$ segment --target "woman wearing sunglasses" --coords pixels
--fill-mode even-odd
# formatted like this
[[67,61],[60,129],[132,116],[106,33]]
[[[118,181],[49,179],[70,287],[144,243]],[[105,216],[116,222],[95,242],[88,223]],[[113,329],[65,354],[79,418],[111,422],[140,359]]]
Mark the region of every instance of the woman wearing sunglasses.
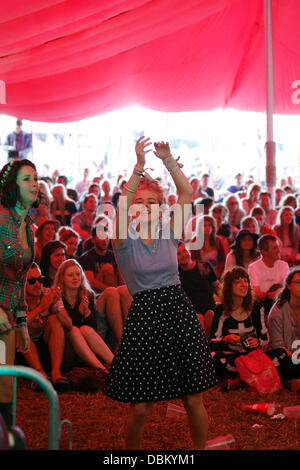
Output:
[[47,378],[47,372],[51,370],[51,379],[54,387],[57,391],[68,388],[68,380],[62,376],[61,371],[65,342],[65,337],[63,327],[56,317],[57,307],[57,303],[60,298],[60,293],[58,288],[47,288],[43,287],[43,277],[37,264],[34,262],[28,272],[26,287],[26,299],[28,306],[28,327],[30,338],[30,350],[22,353],[29,366],[37,370]]
[[245,212],[243,210],[240,205],[240,201],[239,197],[233,194],[228,194],[224,199],[223,203],[226,208],[227,208],[228,212],[228,222],[231,226],[233,234],[234,236],[239,229],[240,229],[241,221],[245,216]]
[[[15,352],[16,348],[23,352],[28,352],[30,343],[27,325],[27,305],[25,299],[25,285],[27,272],[32,262],[34,253],[33,244],[32,221],[28,214],[29,209],[33,206],[37,206],[38,188],[37,172],[34,164],[27,159],[17,160],[12,160],[1,169],[0,176],[0,300],[0,340],[2,348],[4,343],[4,357],[1,362],[9,366],[14,364]],[[0,376],[0,413],[9,429],[12,424],[12,409],[13,381],[11,376]]]

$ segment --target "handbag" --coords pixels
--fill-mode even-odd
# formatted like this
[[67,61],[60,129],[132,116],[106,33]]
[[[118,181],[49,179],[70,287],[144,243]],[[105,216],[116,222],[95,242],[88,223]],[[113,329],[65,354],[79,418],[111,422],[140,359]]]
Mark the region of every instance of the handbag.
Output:
[[271,393],[278,391],[282,388],[281,381],[275,366],[270,358],[259,348],[258,348],[245,355],[242,355],[235,359],[235,363],[237,371],[241,380],[245,382],[251,391],[264,394]]

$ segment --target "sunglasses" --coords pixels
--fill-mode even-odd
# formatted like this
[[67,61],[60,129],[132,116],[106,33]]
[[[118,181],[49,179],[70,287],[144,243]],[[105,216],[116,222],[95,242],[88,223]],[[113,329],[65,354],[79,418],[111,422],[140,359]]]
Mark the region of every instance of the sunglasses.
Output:
[[35,278],[37,277],[32,277],[27,280],[30,285],[34,285],[36,282],[37,281],[41,284],[42,284],[44,279],[45,279],[44,276],[38,276],[40,277]]

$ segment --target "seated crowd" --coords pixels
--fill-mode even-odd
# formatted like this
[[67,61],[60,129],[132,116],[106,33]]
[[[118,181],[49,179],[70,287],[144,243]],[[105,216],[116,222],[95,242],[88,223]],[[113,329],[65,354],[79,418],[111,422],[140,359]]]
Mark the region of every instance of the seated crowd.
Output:
[[[209,186],[209,175],[205,174],[201,179],[193,176],[190,180],[194,190],[192,213],[178,246],[178,269],[183,288],[195,308],[209,342],[218,378],[228,388],[239,381],[234,361],[237,357],[259,346],[272,360],[284,385],[293,382],[295,389],[300,389],[300,361],[292,360],[296,343],[300,343],[300,256],[299,252],[300,196],[290,184],[277,189],[274,208],[271,195],[251,178],[243,186],[241,173],[236,176],[236,181],[218,200],[214,188]],[[69,388],[68,380],[62,372],[76,365],[83,365],[95,369],[96,373],[106,375],[116,348],[120,342],[126,317],[132,300],[116,263],[110,238],[112,222],[115,216],[124,180],[120,176],[113,190],[110,181],[96,177],[90,182],[88,169],[84,169],[84,179],[76,184],[75,189],[68,188],[68,179],[57,172],[55,177],[42,179],[39,186],[40,206],[31,212],[35,237],[35,259],[28,273],[26,288],[26,299],[29,307],[28,324],[31,341],[30,351],[22,355],[22,360],[51,380],[57,391]],[[170,207],[176,202],[176,196],[169,187],[164,196]],[[194,241],[202,237],[199,247]],[[247,348],[244,340],[247,335]]]

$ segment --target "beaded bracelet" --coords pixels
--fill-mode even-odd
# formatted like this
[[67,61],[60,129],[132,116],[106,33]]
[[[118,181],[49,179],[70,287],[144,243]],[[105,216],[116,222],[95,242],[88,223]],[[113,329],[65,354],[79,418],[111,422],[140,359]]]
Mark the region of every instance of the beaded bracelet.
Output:
[[16,319],[21,318],[25,318],[23,317],[27,318],[27,311],[25,310],[16,310],[15,316],[16,314]]
[[20,317],[16,318],[16,324],[25,323],[23,322],[27,323],[27,317],[25,316]]
[[134,190],[128,187],[126,183],[124,186],[126,190],[134,194],[136,193],[136,190]]
[[144,172],[143,168],[141,171],[138,167],[138,165],[135,165],[133,173],[137,175],[142,177],[143,175],[144,177]]
[[27,317],[25,316],[21,317],[16,318],[16,328],[20,328],[26,326],[27,326]]
[[[180,157],[179,156],[176,160],[173,156],[168,156],[170,157],[165,158],[163,162],[170,174],[177,173],[183,166],[183,164],[179,163],[179,161]],[[167,160],[171,160],[170,164],[167,163]],[[172,165],[171,167],[172,163],[176,163],[175,164],[173,167]],[[167,165],[171,165],[169,166]]]
[[15,328],[19,328],[26,327],[27,326],[27,322],[23,323],[17,324],[16,323]]

